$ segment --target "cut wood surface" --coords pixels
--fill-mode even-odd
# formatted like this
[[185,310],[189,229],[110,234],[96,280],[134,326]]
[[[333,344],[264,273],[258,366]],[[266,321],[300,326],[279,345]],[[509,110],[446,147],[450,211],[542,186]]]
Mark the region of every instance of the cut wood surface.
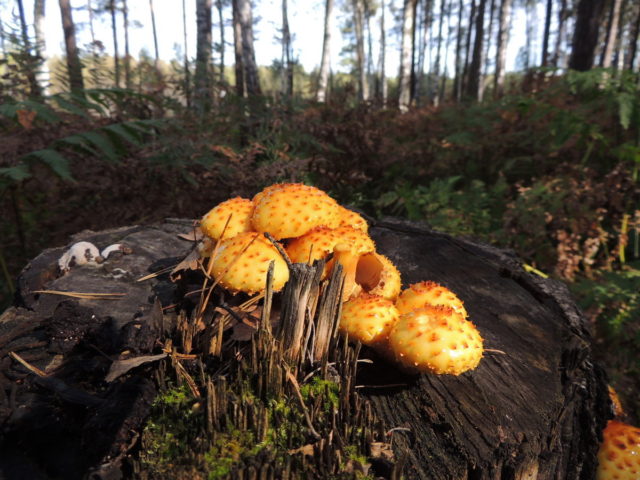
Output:
[[[360,368],[357,381],[360,394],[371,402],[374,412],[383,422],[397,456],[404,457],[405,478],[445,479],[594,479],[599,436],[611,412],[603,372],[593,361],[586,322],[563,284],[527,273],[514,255],[477,242],[450,237],[411,223],[389,220],[373,225],[370,231],[380,252],[390,258],[401,271],[404,285],[430,279],[451,288],[464,301],[470,320],[476,324],[488,349],[478,368],[461,376],[407,375],[365,348],[360,354],[375,361]],[[61,276],[56,263],[64,248],[46,250],[26,267],[20,278],[16,304],[0,317],[0,478],[81,478],[91,471],[95,478],[112,478],[114,459],[124,456],[135,442],[156,391],[153,382],[134,368],[112,385],[104,382],[113,355],[128,349],[141,355],[158,354],[156,341],[162,330],[162,311],[184,292],[164,274],[141,283],[137,279],[178,263],[194,246],[177,235],[190,231],[190,220],[172,220],[161,225],[128,227],[102,232],[83,232],[74,239],[91,241],[101,248],[120,241],[134,250],[131,255],[116,255],[98,267],[80,266]],[[124,293],[112,299],[85,299],[40,292]],[[37,377],[8,354],[13,353],[51,376]]]

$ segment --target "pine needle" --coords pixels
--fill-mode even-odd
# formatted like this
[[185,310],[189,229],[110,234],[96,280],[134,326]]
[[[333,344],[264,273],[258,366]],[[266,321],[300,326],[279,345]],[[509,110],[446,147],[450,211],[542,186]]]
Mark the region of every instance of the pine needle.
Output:
[[31,293],[48,294],[66,296],[75,298],[88,299],[96,299],[113,300],[117,300],[126,295],[126,293],[107,293],[91,292],[93,293],[85,292],[71,292],[52,290],[35,290]]

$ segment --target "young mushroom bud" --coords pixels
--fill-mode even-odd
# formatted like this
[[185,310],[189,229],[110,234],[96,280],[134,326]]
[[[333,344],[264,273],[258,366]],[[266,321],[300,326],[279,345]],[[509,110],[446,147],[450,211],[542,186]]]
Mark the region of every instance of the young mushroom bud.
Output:
[[401,314],[410,312],[415,309],[428,305],[434,305],[450,307],[464,318],[467,318],[468,314],[462,302],[455,293],[443,286],[431,281],[424,281],[410,285],[406,290],[402,291],[396,301],[396,305]]
[[233,292],[243,292],[251,294],[263,291],[266,287],[266,277],[270,263],[274,261],[273,290],[277,291],[281,290],[289,278],[289,270],[287,264],[274,245],[261,234],[254,232],[243,232],[232,238],[225,239],[221,241],[213,261],[212,271],[215,278],[225,288]]
[[640,428],[635,427],[615,420],[610,420],[603,432],[603,439],[598,454],[598,468],[596,474],[596,480],[636,480],[640,478]]
[[219,204],[204,215],[200,223],[200,227],[205,235],[215,240],[219,240],[224,232],[224,238],[230,238],[242,232],[248,232],[252,230],[251,221],[254,205],[251,200],[239,197],[235,197]]
[[379,296],[365,293],[351,299],[343,304],[339,327],[340,331],[352,341],[359,341],[366,346],[383,348],[386,344],[389,332],[399,317],[399,313],[391,301]]
[[389,346],[396,359],[402,366],[411,371],[458,375],[466,371],[476,368],[482,357],[483,351],[483,341],[478,331],[473,324],[451,308],[439,306],[426,306],[401,315],[389,334]]
[[257,200],[252,218],[252,225],[256,231],[269,233],[277,240],[298,237],[306,233],[315,227],[323,225],[332,228],[338,225],[339,206],[335,200],[317,188],[301,184],[283,184],[257,195]]

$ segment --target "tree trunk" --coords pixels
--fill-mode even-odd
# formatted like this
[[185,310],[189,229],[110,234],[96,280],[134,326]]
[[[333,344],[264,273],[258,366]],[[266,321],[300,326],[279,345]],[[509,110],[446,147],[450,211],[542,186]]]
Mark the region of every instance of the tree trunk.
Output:
[[458,9],[458,25],[456,37],[455,64],[455,74],[452,97],[456,102],[460,100],[461,96],[462,77],[463,65],[462,49],[463,41],[462,42],[464,32],[462,24],[464,9],[464,5],[463,0],[459,0]]
[[371,27],[371,12],[369,8],[369,0],[365,0],[364,5],[364,17],[366,30],[367,42],[366,69],[366,81],[368,86],[369,98],[372,84],[372,79],[375,77],[373,63],[373,41]]
[[625,20],[627,17],[627,0],[622,0],[618,22],[618,33],[616,37],[614,51],[614,58],[615,68],[619,73],[624,69],[625,59],[625,48],[627,41],[627,37],[629,32],[628,25],[625,25]]
[[432,75],[435,86],[432,97],[432,101],[435,106],[438,106],[440,101],[438,87],[440,78],[440,73],[441,53],[443,38],[443,29],[446,5],[446,0],[441,0],[440,7],[440,16],[438,24],[438,28],[436,54]]
[[599,27],[602,14],[605,4],[605,0],[580,0],[578,5],[576,23],[573,38],[571,55],[569,61],[569,68],[580,71],[586,71],[591,69],[593,65],[595,56],[595,51],[598,39]]
[[543,36],[542,55],[542,59],[541,64],[544,67],[548,66],[549,60],[549,44],[550,30],[551,20],[553,8],[553,0],[547,0],[546,9],[544,29]]
[[159,53],[157,33],[154,7],[153,0],[149,0],[149,5],[152,27],[153,38],[154,50],[154,66],[157,72],[159,72]]
[[234,43],[235,65],[235,80],[236,94],[240,97],[244,97],[246,94],[246,84],[242,43],[242,26],[240,21],[238,0],[232,0],[232,4]]
[[499,28],[497,49],[496,56],[496,67],[494,81],[494,97],[501,97],[504,93],[505,70],[507,48],[509,37],[509,30],[511,19],[511,8],[512,0],[502,0],[501,3],[499,17]]
[[477,7],[476,0],[472,0],[471,4],[471,8],[469,16],[469,21],[465,45],[465,54],[461,88],[461,92],[466,92],[468,87],[469,79],[469,72],[470,64],[469,60],[471,51],[471,42],[473,30],[473,26],[477,13]]
[[284,96],[291,97],[293,96],[293,69],[292,54],[291,37],[289,27],[288,15],[287,0],[282,0],[282,66],[283,70],[282,87],[282,92]]
[[116,0],[109,0],[108,9],[110,13],[111,19],[112,34],[114,50],[114,66],[115,86],[120,88],[120,68],[118,48],[117,21],[116,23]]
[[[558,20],[557,35],[556,42],[554,50],[553,63],[555,67],[562,67],[566,61],[561,61],[560,56],[562,47],[562,43],[565,37],[568,12],[567,9],[567,0],[561,0],[560,8],[558,14]],[[566,54],[564,57],[566,60]]]
[[333,0],[326,0],[325,3],[324,28],[321,63],[320,68],[316,96],[316,100],[322,103],[326,101],[327,97],[327,93],[330,67],[330,52],[331,30],[332,18]]
[[480,100],[481,74],[483,46],[484,28],[484,19],[486,0],[480,0],[478,6],[478,10],[476,19],[474,47],[472,60],[469,69],[469,78],[466,92],[468,97],[478,100]]
[[184,85],[183,87],[185,98],[187,108],[190,109],[192,102],[191,93],[190,64],[188,54],[187,32],[186,9],[186,0],[182,0],[182,12],[183,34],[183,44],[184,52],[183,57],[184,79]]
[[489,68],[489,52],[493,36],[495,4],[495,0],[491,0],[490,7],[489,22],[485,37],[485,44],[483,48],[482,59],[482,71],[479,95],[479,100],[482,101],[484,97],[484,93],[488,82]]
[[36,77],[37,63],[33,55],[31,44],[28,33],[28,29],[25,16],[24,8],[22,0],[17,0],[19,15],[23,48],[27,59],[25,72],[29,85],[29,96],[33,98],[38,98],[42,96],[41,89]]
[[388,88],[386,77],[386,40],[385,17],[385,7],[384,0],[382,0],[381,5],[380,32],[380,42],[379,65],[379,73],[380,97],[382,106],[387,106]]
[[194,80],[195,85],[194,98],[197,110],[201,113],[209,111],[211,107],[211,96],[212,90],[211,79],[212,43],[212,0],[197,0],[196,5],[197,37],[196,66]]
[[45,10],[45,0],[34,0],[34,19],[35,41],[35,48],[36,56],[39,57],[40,64],[36,76],[37,83],[41,92],[46,95],[48,91],[50,79],[50,74],[48,66],[47,57],[46,40],[44,34]]
[[82,74],[82,65],[80,61],[79,54],[76,44],[75,30],[75,26],[73,22],[70,0],[59,0],[62,23],[64,35],[69,79],[69,84],[72,91],[80,91],[84,90],[84,84]]
[[622,0],[613,0],[611,8],[603,54],[601,60],[601,67],[606,68],[611,68],[616,39],[618,35],[618,27],[620,15]]
[[360,101],[367,101],[369,97],[368,84],[367,80],[365,63],[364,30],[363,26],[364,20],[364,0],[353,0],[352,4],[354,12],[354,24],[356,40],[356,74],[358,81],[358,97]]
[[225,50],[226,46],[225,37],[225,28],[223,14],[223,4],[222,0],[216,0],[216,6],[218,14],[220,29],[220,64],[219,81],[221,85],[226,84],[225,77]]
[[451,12],[453,8],[452,5],[453,0],[449,0],[448,8],[446,9],[447,13],[447,24],[446,33],[445,50],[443,62],[444,67],[442,76],[440,81],[440,85],[439,98],[443,101],[446,97],[446,87],[448,75],[448,57],[450,48],[451,38]]
[[131,61],[129,39],[129,32],[128,9],[127,0],[122,0],[123,25],[124,31],[124,43],[125,53],[124,60],[125,84],[126,88],[130,89],[132,85],[131,78]]
[[401,42],[401,51],[399,81],[399,108],[401,112],[407,112],[411,103],[411,82],[412,56],[414,48],[412,40],[412,34],[415,28],[415,16],[417,0],[404,0],[402,33]]
[[3,59],[7,58],[6,46],[5,39],[4,27],[1,17],[0,20],[0,52],[2,53]]
[[628,69],[634,71],[635,67],[635,63],[637,54],[638,41],[640,36],[640,5],[636,4],[635,6],[637,11],[634,24],[631,33],[630,32],[629,46]]
[[261,94],[258,70],[255,58],[254,43],[252,9],[251,0],[236,0],[238,8],[238,16],[241,29],[242,47],[242,54],[245,83],[247,95],[252,96]]

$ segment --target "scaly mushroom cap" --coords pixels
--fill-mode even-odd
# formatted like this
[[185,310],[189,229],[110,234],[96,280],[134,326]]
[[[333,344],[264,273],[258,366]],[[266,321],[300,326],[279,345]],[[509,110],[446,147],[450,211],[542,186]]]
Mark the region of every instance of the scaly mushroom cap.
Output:
[[241,291],[251,294],[263,291],[266,287],[266,277],[270,262],[274,260],[273,290],[280,291],[289,278],[289,272],[287,264],[273,244],[261,234],[254,232],[243,232],[232,238],[222,240],[213,262],[212,272],[215,278],[220,280],[220,285],[233,292]]
[[252,230],[251,221],[251,217],[253,213],[254,205],[251,200],[239,197],[235,197],[219,204],[204,215],[201,221],[200,226],[204,234],[217,241],[221,236],[226,223],[230,220],[224,233],[224,238],[231,238],[242,232],[247,232]]
[[361,256],[358,262],[356,273],[356,283],[362,286],[368,293],[381,296],[394,302],[401,290],[401,278],[400,273],[393,263],[386,257],[375,252],[372,252]]
[[466,318],[468,315],[462,301],[450,290],[443,286],[431,281],[424,281],[408,286],[410,287],[401,292],[396,301],[396,305],[401,314],[407,313],[415,309],[428,305],[435,305],[446,306],[451,308]]
[[264,196],[268,195],[274,191],[291,184],[283,183],[275,183],[277,184],[273,184],[266,187],[261,191],[256,194],[252,199],[254,205],[258,203]]
[[399,313],[392,302],[379,296],[363,293],[343,304],[339,327],[340,332],[348,336],[351,341],[358,341],[369,346],[385,345],[390,330],[399,318]]
[[292,238],[301,236],[315,227],[322,225],[332,228],[338,226],[339,206],[336,201],[317,188],[301,184],[284,184],[277,188],[273,188],[264,194],[259,194],[252,218],[252,225],[256,231],[269,233],[276,239]]
[[600,446],[598,454],[598,467],[596,475],[597,480],[638,480],[640,477],[640,428],[635,427],[615,420],[610,420],[603,432],[603,441]]
[[309,263],[326,257],[332,252],[335,245],[339,240],[334,229],[331,229],[325,226],[319,226],[314,228],[305,234],[290,241],[286,249],[287,254],[293,263]]
[[464,372],[475,368],[481,360],[483,351],[483,341],[478,331],[473,324],[451,308],[440,306],[426,306],[401,315],[389,334],[389,346],[397,361],[403,366],[409,370],[439,374],[449,374],[458,375]]
[[368,232],[368,224],[366,220],[358,213],[341,206],[340,205],[339,214],[339,226],[350,226],[359,230],[366,232]]

